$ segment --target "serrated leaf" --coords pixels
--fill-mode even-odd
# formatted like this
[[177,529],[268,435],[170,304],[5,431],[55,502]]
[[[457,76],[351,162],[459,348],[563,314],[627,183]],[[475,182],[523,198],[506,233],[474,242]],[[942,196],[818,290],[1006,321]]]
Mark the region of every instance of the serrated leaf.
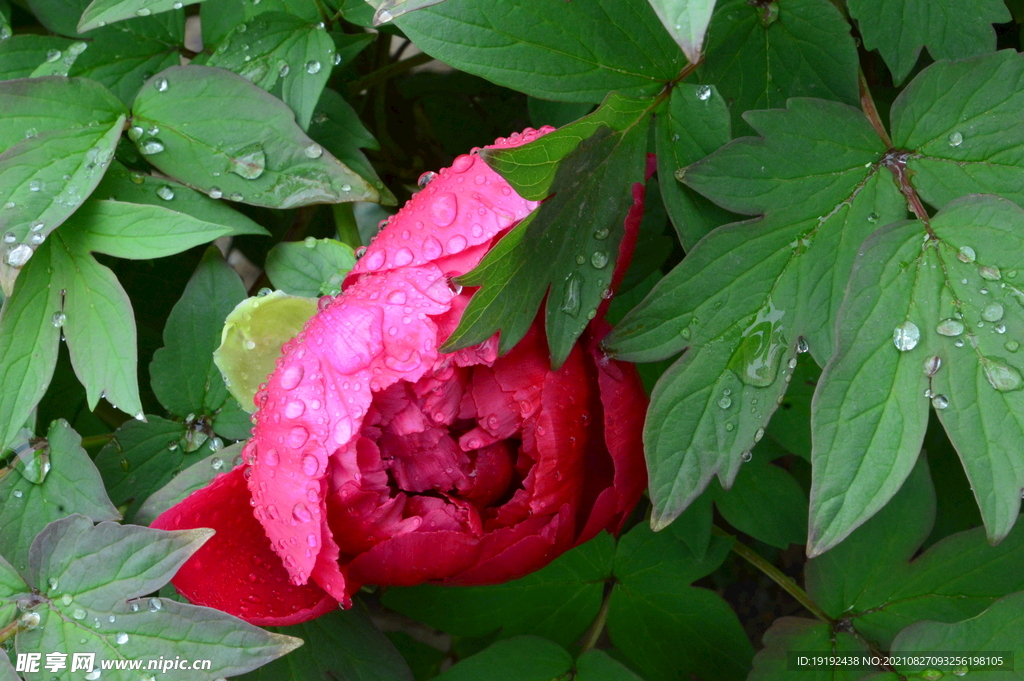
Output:
[[691,63],[698,63],[702,55],[704,39],[715,5],[715,0],[649,0],[662,23]]
[[96,465],[102,476],[107,490],[114,502],[120,506],[126,506],[125,517],[131,521],[143,501],[170,482],[173,476],[181,470],[210,453],[207,445],[195,453],[188,453],[185,446],[186,424],[167,420],[157,416],[149,415],[146,422],[126,421],[114,434],[113,438],[96,456]]
[[308,320],[318,311],[317,299],[289,296],[279,290],[263,296],[248,298],[235,307],[225,320],[219,345],[213,355],[215,363],[224,377],[230,391],[243,409],[250,412],[255,411],[254,397],[260,384],[273,372],[283,344],[297,335]]
[[407,665],[390,641],[375,627],[361,604],[357,602],[355,607],[347,611],[336,611],[306,623],[294,626],[277,628],[275,631],[302,639],[305,643],[302,648],[245,676],[240,677],[240,681],[320,681],[324,679],[343,679],[347,681],[412,681],[413,677]]
[[309,127],[308,134],[338,159],[359,174],[380,193],[380,204],[389,206],[397,204],[397,200],[392,192],[383,184],[374,168],[361,150],[366,149],[379,150],[379,143],[365,127],[356,111],[336,92],[328,88],[323,90]]
[[61,309],[60,286],[50,278],[51,261],[49,244],[45,243],[20,272],[13,292],[4,302],[0,315],[0,447],[7,447],[45,393],[50,382],[57,359],[60,332],[52,323],[53,315]]
[[655,535],[646,524],[638,525],[620,539],[616,553],[614,568],[615,583],[609,607],[608,628],[612,641],[650,681],[658,681],[685,678],[692,672],[702,677],[726,680],[744,678],[753,651],[734,613],[718,595],[708,590],[689,586],[691,582],[711,572],[722,563],[732,544],[732,539],[713,536],[705,556],[699,559],[668,531]]
[[468,0],[449,0],[445,3],[402,16],[395,23],[420,49],[454,67],[533,96],[562,101],[599,103],[610,90],[632,97],[655,95],[685,67],[685,60],[645,0],[606,0],[560,5],[555,13],[546,5],[526,0],[493,0],[483,4]]
[[674,176],[677,171],[705,157],[731,140],[731,127],[729,114],[725,101],[715,88],[680,83],[672,90],[667,109],[657,117],[655,131],[658,168],[662,198],[682,246],[687,252],[702,238],[714,228],[733,220],[735,216],[717,206],[690,188],[677,181]]
[[697,73],[700,82],[715,85],[726,99],[732,101],[730,108],[735,132],[749,135],[750,129],[742,117],[745,111],[783,107],[790,97],[821,97],[853,105],[859,105],[858,79],[858,55],[848,22],[829,0],[789,0],[778,2],[750,4],[745,0],[722,0],[717,6],[709,29],[704,63]]
[[542,201],[553,193],[552,186],[561,162],[582,144],[605,126],[618,133],[626,132],[635,126],[647,114],[651,112],[656,103],[653,99],[625,97],[614,92],[608,95],[594,112],[558,130],[547,134],[526,145],[504,149],[484,149],[480,151],[481,157],[513,187],[523,197],[531,200]]
[[[911,656],[911,660],[899,660],[910,663],[915,653],[940,650],[954,650],[971,651],[983,656],[987,653],[998,652],[1009,653],[1018,659],[1024,652],[1019,632],[1024,614],[1024,593],[1019,592],[998,600],[983,613],[966,621],[950,624],[924,621],[913,624],[902,631],[893,642],[893,651]],[[988,678],[1011,678],[1018,675],[1010,671],[1011,661],[1004,658],[1000,665],[989,665],[989,669],[975,672]],[[949,672],[956,676],[962,676],[962,665],[930,665],[926,668]],[[923,671],[925,666],[909,664],[896,664],[895,669],[902,674],[910,674]]]
[[[141,204],[169,209],[203,222],[225,227],[232,236],[247,234],[266,235],[267,231],[254,221],[220,201],[215,200],[188,187],[168,179],[130,171],[115,160],[94,192],[96,198],[135,204]],[[172,252],[178,252],[195,244],[191,244]]]
[[135,508],[133,522],[142,525],[149,525],[159,515],[185,498],[193,492],[209,484],[217,475],[228,472],[233,468],[233,460],[240,455],[245,442],[238,442],[193,463],[176,475],[165,485],[154,492]]
[[436,681],[525,681],[559,681],[571,672],[573,664],[572,657],[560,646],[545,639],[533,636],[521,636],[497,642],[478,653],[460,661],[447,671],[436,677]]
[[727,491],[717,489],[714,497],[716,506],[724,519],[738,530],[768,544],[785,549],[791,544],[802,545],[806,543],[808,503],[807,497],[797,481],[785,470],[761,460],[751,460],[742,467],[732,487]]
[[93,127],[86,127],[84,123],[77,124],[75,128],[51,130],[26,139],[7,148],[0,156],[0,201],[10,208],[0,212],[0,231],[14,235],[14,241],[6,241],[5,263],[16,266],[25,259],[10,254],[21,245],[29,248],[62,224],[92,192],[113,156],[126,116],[121,114]]
[[[848,4],[849,13],[856,20],[867,50],[878,49],[892,73],[894,83],[899,86],[915,66],[922,47],[927,47],[930,56],[936,60],[962,59],[993,51],[996,45],[996,33],[991,24],[1011,21],[1010,13],[1001,0],[980,0],[967,6],[953,0],[850,0]],[[913,21],[907,21],[907,17],[914,17]]]
[[[163,678],[211,681],[218,677],[241,674],[282,655],[302,644],[296,639],[266,632],[218,611],[158,598],[136,600],[166,584],[177,569],[212,535],[204,529],[170,532],[104,522],[94,528],[91,521],[79,514],[51,524],[34,540],[31,553],[32,581],[42,593],[35,611],[42,617],[36,629],[17,633],[16,645],[18,652],[56,650],[67,653],[94,653],[99,660],[155,659],[161,655],[212,661],[209,670],[169,670]],[[138,678],[138,672],[115,673],[110,678],[119,679]],[[68,666],[57,678],[63,681],[73,678]],[[51,677],[42,672],[25,677],[29,681]]]
[[204,0],[92,0],[81,16],[77,26],[77,32],[82,33],[110,24],[132,18],[181,9],[183,4],[195,4]]
[[640,677],[602,650],[590,649],[579,657],[576,664],[576,674],[574,678],[578,681],[643,681]]
[[1024,206],[1024,125],[1016,114],[1024,104],[1024,89],[1019,85],[1024,77],[1024,57],[1013,50],[1005,50],[994,54],[953,63],[938,62],[921,72],[894,102],[891,113],[893,142],[899,148],[910,150],[906,162],[917,192],[929,204],[940,207],[958,197],[973,193],[995,193]]
[[216,247],[210,247],[168,318],[164,331],[164,346],[154,354],[150,369],[153,390],[163,406],[173,413],[181,415],[192,413],[211,413],[223,405],[228,396],[228,390],[214,362],[213,354],[225,320],[238,303],[245,299],[245,288],[237,274],[226,263]]
[[[825,656],[845,653],[872,654],[865,640],[848,631],[835,631],[828,623],[795,617],[783,617],[774,621],[771,627],[764,635],[764,647],[755,655],[748,681],[790,681],[795,674],[788,667],[789,651],[811,652]],[[798,677],[805,681],[856,681],[864,675],[864,668],[837,663],[833,666],[802,669]]]
[[703,239],[672,272],[660,281],[643,303],[626,316],[605,342],[610,351],[629,361],[654,361],[687,351],[657,382],[644,431],[655,526],[664,526],[701,493],[716,472],[726,487],[734,480],[743,454],[754,446],[787,387],[801,336],[808,341],[811,353],[823,363],[831,353],[834,319],[845,289],[847,275],[861,243],[878,225],[902,218],[906,212],[905,203],[888,171],[876,164],[886,149],[861,113],[840,103],[793,98],[786,110],[751,112],[747,118],[765,137],[737,139],[686,170],[684,181],[730,211],[765,217],[720,227]]
[[808,562],[806,572],[808,595],[830,615],[845,618],[865,637],[887,647],[901,628],[921,619],[954,622],[977,615],[999,598],[1023,588],[1024,580],[1016,568],[1024,549],[1024,532],[1018,527],[998,546],[989,546],[981,527],[951,535],[921,554],[920,546],[929,535],[935,515],[935,496],[923,458],[900,490],[884,508],[834,549]]
[[254,19],[238,25],[215,50],[207,62],[208,66],[225,68],[240,75],[259,87],[279,97],[295,111],[296,122],[305,131],[308,127],[316,105],[331,73],[336,52],[334,42],[321,23],[306,21],[293,15],[277,12],[264,12]]
[[462,284],[482,287],[473,297],[458,326],[441,349],[446,352],[480,343],[500,329],[499,352],[506,352],[520,340],[533,321],[543,298],[547,293],[546,332],[553,367],[560,366],[600,304],[605,290],[610,286],[624,229],[623,222],[633,201],[632,184],[643,181],[648,119],[643,117],[621,134],[604,127],[577,147],[560,165],[553,186],[555,195],[513,229],[484,258],[477,268],[460,278]]
[[480,637],[500,629],[502,638],[528,634],[540,636],[568,647],[584,633],[600,609],[605,581],[610,577],[616,544],[610,534],[603,533],[595,539],[562,555],[546,567],[528,576],[502,585],[453,589],[449,587],[426,585],[408,588],[390,588],[383,597],[385,606],[426,624],[457,636]]
[[29,549],[34,538],[51,522],[75,513],[83,514],[96,521],[117,520],[121,517],[108,498],[98,471],[81,445],[81,438],[64,420],[58,420],[51,425],[47,434],[51,468],[41,484],[31,482],[15,469],[0,478],[0,554],[12,562],[17,569],[26,575],[29,562]]
[[341,291],[341,282],[355,264],[355,256],[351,246],[332,239],[315,239],[309,236],[304,242],[281,242],[268,253],[265,267],[268,277],[275,286],[290,295],[311,298],[327,295],[338,295]]
[[55,36],[45,36],[29,34],[19,34],[0,41],[0,80],[9,80],[29,77],[38,65],[44,61],[49,53],[53,50],[63,51],[71,44],[70,40]]
[[267,207],[288,208],[315,203],[363,200],[377,201],[379,194],[373,187],[305,135],[294,122],[294,114],[284,103],[229,71],[202,66],[184,66],[167,69],[146,83],[134,102],[132,123],[145,130],[155,126],[160,133],[139,135],[135,144],[158,169],[187,185],[210,194]]
[[[1002,333],[1024,324],[1020,289],[1001,275],[1024,267],[1018,254],[1024,246],[1024,211],[1011,202],[991,196],[969,196],[949,204],[932,219],[930,230],[917,221],[886,227],[865,244],[857,262],[840,318],[838,350],[822,375],[815,400],[813,466],[810,555],[826,551],[881,507],[903,483],[923,442],[929,408],[933,404],[964,464],[992,542],[1004,537],[1017,519],[1024,469],[1012,454],[1024,446],[1024,424],[1017,415],[1024,410],[1020,361],[1012,354],[1018,345]],[[888,328],[907,330],[906,340],[887,334]]]

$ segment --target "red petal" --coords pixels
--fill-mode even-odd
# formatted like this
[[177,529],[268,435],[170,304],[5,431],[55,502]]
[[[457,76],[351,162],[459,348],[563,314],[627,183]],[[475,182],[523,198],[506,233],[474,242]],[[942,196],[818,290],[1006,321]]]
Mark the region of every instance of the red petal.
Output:
[[368,551],[357,556],[351,563],[348,570],[355,580],[365,583],[410,586],[433,580],[440,580],[464,570],[475,563],[479,549],[479,541],[463,532],[445,531],[431,532],[410,532],[379,543]]
[[296,624],[318,617],[337,608],[337,602],[317,585],[295,586],[289,583],[288,573],[272,550],[262,527],[253,516],[242,466],[214,480],[210,485],[197,491],[159,516],[150,527],[167,530],[213,528],[217,533],[182,566],[171,582],[192,603],[218,609],[260,626],[280,626]]

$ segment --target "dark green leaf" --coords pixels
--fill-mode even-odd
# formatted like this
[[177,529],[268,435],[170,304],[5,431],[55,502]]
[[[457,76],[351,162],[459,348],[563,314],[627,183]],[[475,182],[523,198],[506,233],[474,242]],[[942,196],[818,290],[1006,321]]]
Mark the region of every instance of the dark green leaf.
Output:
[[936,60],[964,59],[993,51],[996,45],[996,33],[991,24],[1007,22],[1012,18],[1002,0],[982,0],[966,5],[954,0],[849,0],[848,7],[851,16],[856,19],[866,50],[878,49],[892,73],[896,85],[901,84],[916,64],[922,47],[927,47],[930,56]]
[[[838,350],[823,373],[815,400],[811,541],[812,555],[827,550],[881,507],[901,485],[919,452],[927,424],[929,406],[934,406],[965,466],[992,542],[1002,540],[1017,519],[1024,476],[1011,461],[1024,442],[1022,367],[1014,354],[1019,344],[1003,334],[1024,325],[1021,292],[1008,275],[1024,268],[1024,211],[1011,202],[990,196],[969,196],[951,203],[931,220],[931,237],[919,221],[883,228],[862,247],[840,319]],[[900,341],[899,329],[908,330],[908,341]]]
[[[94,653],[98,660],[176,658],[211,660],[211,670],[174,670],[161,676],[168,679],[211,681],[216,678],[241,674],[291,651],[302,643],[297,639],[267,632],[221,612],[158,598],[140,598],[166,584],[175,571],[213,534],[205,529],[170,532],[104,522],[95,527],[85,516],[76,515],[50,524],[34,541],[31,552],[31,582],[43,592],[35,610],[42,618],[37,628],[17,633],[16,644],[19,651],[57,650],[67,653]],[[68,681],[73,678],[68,667],[57,678]]]
[[239,24],[216,49],[207,62],[207,66],[224,68],[237,73],[259,87],[281,98],[295,113],[296,122],[304,131],[308,128],[315,107],[332,70],[336,53],[334,42],[321,23],[309,22],[293,15],[277,12],[264,12],[248,22]]
[[[250,20],[260,14],[268,12],[283,12],[300,18],[308,22],[318,22],[321,18],[316,0],[263,0],[259,3],[241,3],[234,0],[206,0],[201,9],[203,45],[212,46],[219,44],[239,23]],[[356,0],[359,2],[365,5],[364,0]]]
[[[143,86],[133,106],[136,144],[145,157],[163,172],[192,187],[211,194],[256,205],[287,208],[314,203],[379,199],[378,191],[311,140],[295,125],[293,113],[284,103],[231,72],[200,65],[168,68]],[[155,126],[159,131],[156,135],[145,132]]]
[[308,237],[304,242],[283,242],[274,247],[267,256],[265,268],[273,285],[291,295],[307,297],[318,297],[322,295],[338,295],[341,291],[341,283],[348,272],[355,264],[354,252],[349,245],[330,239],[316,239]]
[[716,85],[730,105],[735,132],[749,135],[750,129],[741,117],[747,110],[782,108],[790,97],[821,97],[853,105],[859,104],[858,77],[858,55],[848,24],[830,0],[790,0],[752,4],[744,0],[724,0],[717,4],[709,31],[704,63],[698,74],[701,82]]
[[765,137],[738,139],[686,170],[684,181],[732,212],[765,215],[761,219],[722,226],[709,235],[622,321],[605,343],[611,351],[632,362],[664,359],[688,347],[681,359],[661,378],[653,393],[645,433],[655,527],[667,524],[702,491],[716,472],[726,486],[735,478],[744,452],[754,447],[790,382],[802,336],[822,363],[832,352],[834,321],[858,247],[877,226],[904,217],[906,206],[888,171],[875,165],[885,148],[861,113],[840,103],[793,98],[788,109],[750,113],[748,119]]
[[891,113],[893,142],[899,148],[911,150],[906,162],[915,187],[924,200],[937,207],[970,193],[995,193],[1024,206],[1024,124],[1017,115],[1024,103],[1024,57],[1012,49],[956,63],[937,63],[925,70],[907,87],[894,104]]
[[232,440],[239,440],[247,438],[250,434],[253,426],[248,412],[242,408],[234,397],[229,397],[222,407],[217,411],[212,424],[215,433],[220,436]]
[[22,475],[17,468],[0,478],[0,554],[11,561],[24,574],[28,574],[29,549],[34,538],[52,521],[77,513],[85,514],[96,521],[119,520],[120,516],[106,495],[100,475],[87,454],[81,447],[81,438],[64,420],[58,420],[51,425],[47,435],[49,445],[50,469],[41,484],[33,483]]
[[[0,621],[9,622],[13,619],[17,611],[17,606],[15,596],[29,592],[30,588],[19,573],[7,560],[0,556]],[[0,655],[0,665],[6,656]],[[5,678],[0,675],[0,679]]]
[[476,269],[460,279],[463,284],[483,287],[475,294],[460,323],[442,348],[446,351],[476,345],[501,330],[499,352],[506,352],[520,340],[534,320],[542,300],[547,293],[546,331],[553,367],[560,366],[598,307],[611,282],[624,229],[623,222],[633,201],[632,184],[643,180],[647,128],[645,116],[623,133],[613,133],[606,126],[585,141],[560,165],[553,188],[556,193],[493,248]]
[[398,17],[412,11],[439,4],[445,0],[367,0],[375,9],[373,20],[374,25],[387,23]]
[[656,121],[656,137],[659,181],[664,202],[683,248],[688,251],[702,238],[714,228],[733,220],[735,216],[715,205],[675,179],[675,172],[709,155],[731,139],[731,126],[728,110],[721,95],[712,87],[680,84],[673,89],[667,109]]
[[597,0],[559,4],[529,0],[492,0],[484,4],[468,0],[449,0],[443,4],[401,17],[396,23],[422,50],[454,67],[537,97],[562,101],[599,102],[613,89],[626,96],[654,95],[678,75],[686,61],[645,0]]
[[76,78],[69,79],[52,77],[36,79],[23,79],[0,83],[0,108],[4,113],[5,124],[0,130],[0,151],[4,151],[28,138],[56,131],[68,131],[95,121],[109,130],[119,116],[127,112],[124,105],[105,88],[88,79]]
[[[10,37],[4,40],[0,40],[0,80],[9,80],[29,77],[38,66],[45,61],[48,54],[53,50],[63,51],[71,44],[70,40],[55,36],[46,36],[27,34],[23,34]],[[4,30],[0,25],[0,31]]]
[[548,125],[558,128],[573,122],[593,111],[593,104],[585,102],[561,102],[542,99],[534,97],[528,97],[528,108],[531,124],[537,128]]
[[705,34],[711,19],[716,0],[649,0],[666,29],[680,47],[691,63],[697,63],[702,55]]
[[689,586],[691,582],[713,571],[724,559],[732,543],[730,538],[714,536],[704,558],[699,559],[669,531],[654,534],[647,525],[639,525],[620,539],[614,563],[615,584],[609,609],[608,628],[612,641],[650,681],[686,680],[692,674],[725,681],[744,678],[753,651],[735,615],[726,603],[713,592]]
[[132,520],[133,524],[148,525],[159,515],[184,499],[193,492],[207,485],[219,474],[229,472],[233,467],[232,462],[236,456],[240,456],[244,443],[236,443],[192,464],[173,477],[168,483],[156,491],[137,506]]
[[383,602],[386,606],[419,621],[457,636],[478,637],[501,629],[502,638],[527,634],[541,636],[568,647],[583,634],[596,616],[601,604],[605,581],[610,577],[615,547],[614,539],[604,532],[592,541],[562,555],[547,567],[523,578],[496,586],[456,588],[425,585],[408,588],[392,588],[386,592]]
[[560,646],[548,640],[532,636],[520,636],[498,642],[478,653],[459,662],[446,672],[435,678],[439,681],[556,681],[569,674],[572,668],[572,657]]
[[603,650],[592,649],[580,656],[576,664],[576,681],[644,681],[621,663],[611,657]]
[[833,631],[830,625],[823,622],[794,617],[785,617],[775,620],[763,638],[764,648],[754,657],[752,670],[747,681],[790,681],[797,675],[801,681],[857,681],[865,673],[863,668],[838,664],[832,667],[802,670],[796,674],[788,668],[788,652],[793,651],[823,655],[842,653],[855,653],[872,654],[867,643],[856,635],[847,631]]
[[153,390],[164,407],[174,414],[210,413],[222,406],[229,395],[220,372],[213,361],[213,352],[218,346],[225,319],[238,303],[245,299],[245,289],[237,274],[225,263],[218,249],[210,247],[168,319],[164,331],[164,347],[155,353],[150,368]]
[[52,322],[53,316],[61,310],[60,286],[51,281],[49,270],[52,266],[50,243],[44,242],[20,273],[12,295],[5,300],[0,315],[0,447],[6,448],[45,393],[52,376],[57,357],[60,331]]
[[247,675],[240,677],[240,681],[321,681],[327,679],[350,681],[412,681],[412,674],[399,653],[387,638],[375,628],[359,602],[349,611],[337,611],[304,624],[274,629],[280,633],[302,639],[305,643],[302,648]]
[[88,47],[87,43],[80,41],[71,44],[63,51],[48,52],[45,58],[30,75],[31,78],[36,78],[50,76],[59,76],[66,77],[78,58]]
[[761,460],[752,460],[742,467],[732,487],[726,492],[718,488],[714,497],[716,506],[726,521],[738,530],[768,544],[785,549],[791,544],[806,544],[808,505],[807,496],[794,478],[785,470]]
[[204,0],[92,0],[80,17],[77,27],[78,32],[83,33],[113,23],[151,14],[168,12],[181,9],[183,4],[194,4]]
[[811,428],[811,409],[813,396],[821,371],[809,354],[798,355],[798,363],[792,374],[793,378],[781,404],[766,429],[767,440],[761,442],[773,441],[789,452],[810,462],[812,449]]
[[113,26],[90,31],[87,37],[91,40],[88,49],[80,55],[68,71],[69,75],[89,78],[105,85],[126,105],[130,105],[145,80],[152,74],[179,63],[182,37],[184,30],[184,17],[178,11],[162,16],[170,24],[177,18],[181,26],[174,30],[160,31],[161,22],[151,18],[136,19],[120,22]]

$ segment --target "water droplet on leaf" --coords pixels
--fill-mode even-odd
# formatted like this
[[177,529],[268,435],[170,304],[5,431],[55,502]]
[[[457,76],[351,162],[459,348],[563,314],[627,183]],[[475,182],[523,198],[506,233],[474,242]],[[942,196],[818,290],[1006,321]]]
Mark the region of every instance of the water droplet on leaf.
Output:
[[916,324],[908,320],[894,329],[893,336],[893,341],[898,350],[903,351],[908,351],[913,349],[917,344],[920,338],[920,331]]

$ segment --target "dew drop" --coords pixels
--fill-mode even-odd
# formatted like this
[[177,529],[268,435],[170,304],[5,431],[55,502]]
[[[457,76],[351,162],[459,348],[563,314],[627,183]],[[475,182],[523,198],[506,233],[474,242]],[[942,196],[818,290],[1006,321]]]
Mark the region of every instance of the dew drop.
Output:
[[46,62],[51,63],[55,62],[61,58],[62,54],[60,50],[52,49],[47,52],[46,57]]
[[1024,381],[1019,371],[1013,367],[1009,366],[997,358],[983,356],[981,359],[981,366],[990,384],[996,390],[1002,392],[1007,392],[1020,389]]
[[388,10],[384,9],[379,12],[377,16],[379,23],[386,23],[392,21],[393,17],[392,13]]
[[298,522],[304,523],[312,521],[312,516],[308,508],[305,504],[300,502],[293,507],[292,513],[292,517]]
[[1019,349],[1020,345],[1018,341],[1014,340],[1011,340],[1006,342],[1004,346],[1007,351],[1011,352],[1015,352]]
[[161,77],[154,80],[154,85],[155,89],[159,92],[165,92],[169,86],[168,82],[165,78]]
[[432,171],[428,171],[421,174],[417,181],[417,184],[420,189],[425,189],[436,176],[436,173]]
[[757,430],[754,437],[755,443],[760,441],[763,437],[766,430],[762,427]]
[[963,137],[960,132],[954,131],[948,137],[948,142],[951,147],[956,147],[960,145],[963,141]]
[[710,99],[712,92],[711,87],[707,85],[702,85],[696,90],[697,98],[701,101],[706,101]]
[[731,398],[727,396],[723,396],[718,402],[719,407],[723,409],[727,409],[731,406],[732,402]]
[[306,157],[313,159],[320,158],[323,153],[323,149],[320,145],[315,143],[311,143],[304,148],[304,153]]
[[991,281],[995,281],[1001,279],[1001,273],[999,268],[994,266],[981,266],[979,269],[979,273],[982,278]]
[[263,173],[266,167],[266,156],[262,145],[256,143],[241,149],[229,157],[229,171],[245,179],[251,180],[259,178]]
[[115,640],[117,644],[122,645],[126,644],[129,640],[128,634],[124,632],[120,632],[115,635]]
[[920,338],[920,331],[916,324],[908,320],[894,329],[893,336],[893,341],[898,350],[903,351],[908,351],[913,349],[917,344]]
[[321,63],[316,60],[312,60],[306,63],[306,72],[311,75],[319,73],[321,69]]
[[289,447],[296,449],[301,447],[305,444],[309,437],[309,432],[304,426],[295,426],[289,431],[288,442]]
[[319,461],[314,455],[306,455],[302,461],[302,468],[303,474],[309,477],[315,477],[319,470]]
[[8,232],[3,235],[3,242],[8,244],[13,243],[17,240],[16,235],[12,232]]
[[924,375],[930,377],[935,375],[941,367],[941,358],[937,356],[933,356],[926,359],[923,366],[923,371]]
[[214,186],[209,189],[208,195],[214,199],[220,199],[223,195],[223,191],[218,187]]
[[51,318],[51,322],[53,326],[58,328],[62,326],[66,321],[66,317],[65,313],[61,312],[55,312]]
[[302,400],[294,400],[286,403],[284,410],[284,417],[291,419],[297,419],[305,412],[306,406]]
[[235,192],[229,195],[230,200],[237,202],[238,202],[242,201],[244,197],[241,193]]
[[263,463],[269,466],[277,466],[280,460],[276,449],[271,448],[262,456],[258,459]]
[[752,455],[751,451],[747,450],[749,451],[744,451],[741,455],[741,460],[744,462],[748,462],[752,460]]
[[936,328],[936,332],[941,335],[951,337],[959,336],[964,332],[965,328],[964,324],[960,320],[949,318],[941,321]]
[[596,230],[593,234],[593,237],[597,240],[602,240],[606,239],[609,235],[609,230],[605,228]]
[[962,262],[969,263],[974,262],[976,258],[976,252],[971,246],[963,246],[959,248],[958,257]]
[[36,179],[32,179],[29,184],[29,190],[32,192],[38,192],[44,189],[45,184],[42,180]]
[[461,235],[455,235],[448,240],[446,244],[446,250],[451,254],[456,254],[462,252],[467,246],[467,241],[465,237]]
[[175,194],[172,188],[168,186],[161,186],[156,192],[157,196],[166,201],[170,201],[174,198]]
[[79,621],[85,619],[87,614],[85,610],[81,608],[75,608],[71,614],[72,618]]
[[949,401],[946,395],[939,394],[934,396],[931,401],[934,408],[939,410],[946,409],[949,405]]
[[996,322],[1003,318],[1004,313],[1004,309],[1002,305],[998,303],[993,303],[984,308],[981,314],[982,319],[989,322]]
[[453,193],[448,192],[438,195],[430,206],[429,211],[429,215],[432,222],[439,227],[446,227],[453,223],[458,213],[458,202],[456,197]]
[[6,264],[15,268],[22,268],[29,260],[33,254],[31,247],[25,244],[21,244],[9,249],[5,257]]
[[142,143],[140,150],[143,155],[154,155],[164,151],[164,144],[159,139],[151,138]]
[[577,271],[573,271],[565,280],[565,286],[562,303],[559,309],[573,317],[577,316],[580,310],[582,302],[581,297],[581,292],[583,281],[583,276]]
[[596,269],[602,269],[608,264],[608,254],[603,251],[597,251],[592,254],[590,261],[592,266]]

